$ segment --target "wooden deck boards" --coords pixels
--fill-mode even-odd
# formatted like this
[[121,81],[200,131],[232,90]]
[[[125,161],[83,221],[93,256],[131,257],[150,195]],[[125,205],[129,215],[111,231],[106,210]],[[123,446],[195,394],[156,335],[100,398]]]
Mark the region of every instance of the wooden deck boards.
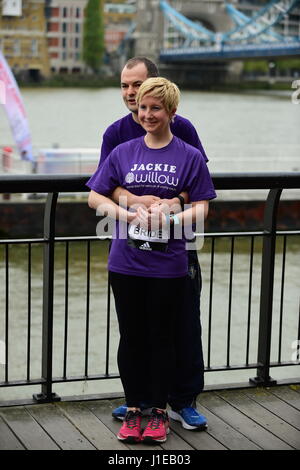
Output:
[[287,450],[300,449],[300,385],[293,386],[278,386],[267,389],[257,388],[234,390],[224,390],[216,392],[205,392],[199,397],[198,408],[208,419],[208,430],[201,432],[193,432],[183,429],[180,423],[171,420],[171,432],[166,443],[159,446],[127,445],[117,440],[116,435],[121,423],[111,417],[111,410],[123,401],[120,400],[64,401],[55,403],[5,407],[0,408],[0,450],[113,450],[117,452],[124,450],[160,450],[164,451],[221,450]]

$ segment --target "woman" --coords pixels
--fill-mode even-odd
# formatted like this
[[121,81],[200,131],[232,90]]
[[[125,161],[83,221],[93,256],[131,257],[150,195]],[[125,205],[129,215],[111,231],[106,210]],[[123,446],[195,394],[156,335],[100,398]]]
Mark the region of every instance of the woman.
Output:
[[[205,161],[200,151],[171,134],[170,123],[176,112],[180,94],[176,85],[161,77],[147,79],[140,87],[137,97],[139,121],[146,131],[146,135],[120,145],[113,150],[109,156],[87,183],[91,191],[89,195],[89,206],[98,210],[98,214],[105,214],[117,221],[109,256],[108,268],[116,306],[120,332],[118,355],[119,372],[124,389],[128,411],[117,437],[124,442],[139,442],[158,443],[165,442],[169,429],[169,421],[166,409],[170,383],[171,372],[176,366],[176,349],[178,325],[184,324],[183,290],[188,268],[186,245],[183,233],[184,229],[201,216],[206,218],[208,210],[208,201],[216,196]],[[142,206],[127,209],[126,203],[115,204],[109,197],[118,185],[137,195],[153,195],[161,198],[148,210]],[[191,207],[184,211],[175,214],[170,212],[168,204],[164,204],[164,200],[172,198],[185,190],[189,195]],[[143,401],[143,390],[149,390],[153,407],[147,426],[142,433],[140,405]]]

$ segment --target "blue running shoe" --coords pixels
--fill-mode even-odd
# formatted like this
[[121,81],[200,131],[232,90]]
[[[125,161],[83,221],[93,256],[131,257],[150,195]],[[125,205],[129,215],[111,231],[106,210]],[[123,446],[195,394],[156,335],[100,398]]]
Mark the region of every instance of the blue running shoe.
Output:
[[124,420],[125,416],[127,412],[127,408],[126,404],[124,405],[122,405],[116,408],[112,411],[112,416],[117,419]]
[[[127,405],[125,404],[115,408],[112,412],[112,416],[117,419],[122,420],[124,420],[125,416],[127,412]],[[151,414],[152,408],[151,406],[149,409],[149,405],[143,404],[142,403],[140,407],[143,416],[147,416]]]
[[180,421],[182,425],[185,429],[197,431],[203,430],[207,428],[207,419],[202,415],[193,407],[187,407],[177,411],[170,410],[168,413],[170,418],[177,421]]

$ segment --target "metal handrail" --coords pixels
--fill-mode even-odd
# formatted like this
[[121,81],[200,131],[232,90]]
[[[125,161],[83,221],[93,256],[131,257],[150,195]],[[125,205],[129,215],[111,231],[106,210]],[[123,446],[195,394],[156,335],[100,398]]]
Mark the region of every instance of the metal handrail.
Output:
[[[39,192],[43,193],[58,192],[86,192],[90,190],[84,185],[91,175],[74,175],[70,174],[60,175],[0,175],[0,193],[32,193]],[[220,189],[224,190],[231,189],[235,190],[258,189],[293,189],[300,188],[300,172],[269,172],[263,173],[236,173],[232,174],[224,173],[213,173],[212,178],[216,189]]]
[[[8,368],[5,369],[5,380],[0,386],[32,385],[41,384],[41,393],[35,394],[34,398],[41,402],[51,402],[60,398],[52,391],[53,384],[71,381],[90,380],[96,380],[118,378],[118,374],[110,374],[108,366],[108,354],[106,360],[106,369],[104,374],[88,375],[87,356],[86,356],[85,375],[74,377],[67,377],[65,366],[63,377],[53,377],[52,372],[53,353],[52,349],[53,337],[53,307],[54,255],[55,243],[62,241],[66,242],[84,240],[89,243],[99,237],[55,237],[55,219],[57,199],[60,192],[89,192],[86,185],[89,175],[5,175],[0,177],[0,193],[48,193],[44,214],[44,234],[43,238],[16,240],[10,239],[0,240],[0,246],[4,245],[6,249],[6,269],[8,273],[8,244],[27,243],[30,248],[32,243],[38,242],[44,244],[43,281],[43,334],[42,357],[42,377],[38,379],[30,379],[28,374],[27,380],[8,380]],[[206,372],[212,371],[250,369],[257,369],[257,376],[250,379],[252,386],[257,384],[271,385],[276,382],[270,376],[270,368],[282,365],[293,365],[293,362],[270,362],[270,353],[272,322],[275,249],[276,237],[281,234],[276,231],[277,216],[281,193],[283,189],[300,189],[300,173],[251,173],[245,174],[237,173],[235,174],[212,174],[213,182],[217,190],[264,189],[270,189],[266,202],[263,227],[262,231],[244,232],[206,233],[205,237],[212,238],[212,261],[211,265],[213,269],[214,241],[219,236],[225,236],[231,238],[231,261],[234,254],[234,236],[249,236],[252,241],[251,256],[253,256],[253,243],[254,237],[263,237],[260,302],[259,335],[258,345],[257,362],[243,365],[231,365],[230,360],[229,348],[230,342],[231,312],[229,304],[227,337],[227,360],[226,365],[217,367],[210,364],[210,341],[208,347],[208,364],[206,368]],[[109,326],[110,288],[108,284],[107,295],[107,317]],[[293,230],[281,232],[283,236],[294,235],[299,235],[300,231]],[[5,324],[8,325],[8,302],[6,302],[5,319]],[[107,355],[109,348],[109,329],[107,329],[107,342],[106,349]],[[211,282],[210,307],[212,302],[212,284]],[[6,288],[7,299],[9,287],[7,283]],[[249,289],[249,306],[251,301]],[[211,270],[211,279],[214,274]],[[211,319],[211,309],[209,315]]]

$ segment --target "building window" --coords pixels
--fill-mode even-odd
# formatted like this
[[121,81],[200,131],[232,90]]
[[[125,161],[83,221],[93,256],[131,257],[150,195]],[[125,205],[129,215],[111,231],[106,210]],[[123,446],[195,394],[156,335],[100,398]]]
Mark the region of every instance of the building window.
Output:
[[53,31],[58,32],[59,30],[59,23],[57,22],[48,22],[47,26],[47,30],[53,32]]
[[38,55],[38,43],[36,39],[33,39],[31,42],[31,53],[33,57],[39,56]]
[[76,18],[80,18],[80,8],[76,8]]
[[63,22],[62,25],[62,30],[63,32],[67,32],[67,23]]
[[66,37],[62,38],[62,47],[65,48],[66,48],[66,38],[64,38]]
[[58,47],[59,45],[59,40],[58,38],[54,38],[50,37],[48,41],[49,47]]
[[63,10],[63,17],[66,18],[67,16],[67,7],[64,7]]
[[17,40],[14,40],[13,46],[14,56],[20,56],[20,43],[19,39],[15,39]]
[[80,43],[79,38],[76,37],[75,40],[75,47],[77,50],[80,46]]
[[76,33],[80,33],[80,24],[79,23],[75,23],[75,31]]

